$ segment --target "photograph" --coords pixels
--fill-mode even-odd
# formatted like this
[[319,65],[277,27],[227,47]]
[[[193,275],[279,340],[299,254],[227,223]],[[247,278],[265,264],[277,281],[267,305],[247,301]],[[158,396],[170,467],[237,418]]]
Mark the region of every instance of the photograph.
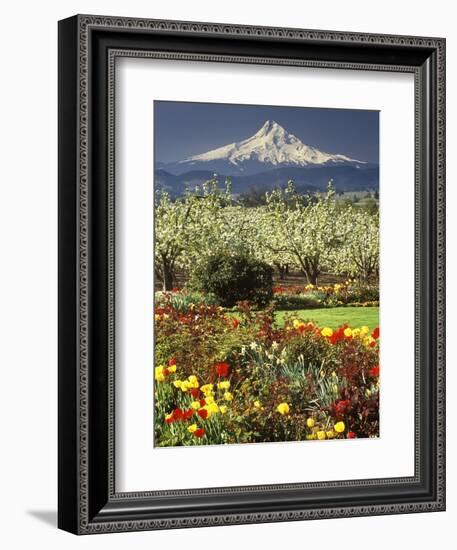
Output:
[[379,110],[370,110],[273,105],[256,105],[154,100],[151,129],[153,133],[154,249],[154,353],[151,385],[154,389],[154,434],[150,434],[156,447],[311,441],[381,438],[380,420],[380,197]]

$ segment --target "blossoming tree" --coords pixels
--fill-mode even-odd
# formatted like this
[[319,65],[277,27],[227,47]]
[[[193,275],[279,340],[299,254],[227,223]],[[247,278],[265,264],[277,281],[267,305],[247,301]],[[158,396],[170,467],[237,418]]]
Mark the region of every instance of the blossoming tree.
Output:
[[309,283],[317,285],[317,279],[325,266],[330,266],[336,263],[339,257],[339,251],[348,234],[348,228],[344,221],[344,214],[337,206],[334,196],[334,190],[330,185],[325,195],[304,196],[297,193],[293,182],[289,182],[288,188],[275,190],[267,194],[267,220],[265,237],[266,247],[272,250],[274,254],[281,254],[284,260],[291,258],[306,277]]

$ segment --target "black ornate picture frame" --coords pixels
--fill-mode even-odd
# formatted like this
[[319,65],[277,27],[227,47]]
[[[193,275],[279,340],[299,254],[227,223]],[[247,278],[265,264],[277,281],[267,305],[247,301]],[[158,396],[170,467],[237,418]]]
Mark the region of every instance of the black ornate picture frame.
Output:
[[[445,367],[444,314],[445,87],[445,39],[372,34],[78,15],[59,22],[59,480],[58,527],[77,534],[175,528],[436,511],[445,510]],[[119,56],[279,65],[413,73],[415,94],[415,475],[411,477],[205,489],[207,488],[129,493],[116,492],[114,477],[114,282],[114,99],[115,59]]]

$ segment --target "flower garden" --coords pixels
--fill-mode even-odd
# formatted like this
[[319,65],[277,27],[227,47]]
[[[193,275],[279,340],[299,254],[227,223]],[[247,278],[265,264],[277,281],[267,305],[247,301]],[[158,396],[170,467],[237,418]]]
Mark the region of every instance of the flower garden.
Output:
[[[250,209],[249,216],[214,190],[197,202],[193,196],[174,202],[162,197],[156,207],[156,272],[164,287],[155,295],[155,347],[154,370],[155,424],[154,444],[161,447],[317,440],[329,440],[379,437],[379,353],[380,339],[378,315],[379,295],[377,276],[377,233],[367,228],[376,216],[363,214],[365,231],[357,239],[357,246],[348,236],[355,226],[352,218],[347,229],[344,220],[353,215],[358,219],[362,214],[350,211],[352,207],[337,208],[331,195],[307,204],[268,209],[268,205],[259,212]],[[297,273],[301,260],[288,251],[267,258],[255,223],[249,232],[245,220],[254,221],[256,216],[273,214],[269,224],[281,210],[283,218],[301,209],[302,224],[311,209],[318,216],[323,205],[331,215],[320,230],[326,233],[324,241],[319,237],[320,260]],[[220,218],[229,214],[231,219],[236,212],[243,214],[237,231],[230,234],[230,224]],[[200,245],[193,249],[193,239],[199,239],[206,227],[207,247]],[[277,264],[293,268],[297,275],[293,279],[279,269]],[[177,253],[176,259],[169,262],[163,251]],[[210,220],[201,210],[206,199]],[[328,282],[318,283],[311,271]],[[274,238],[279,251],[280,241],[277,233]],[[304,228],[301,239],[308,238]],[[253,253],[252,241],[258,239]],[[312,249],[309,259],[317,257]],[[167,222],[174,227],[165,231]],[[367,242],[367,232],[374,241]],[[188,223],[193,231],[186,233]]]
[[290,316],[281,328],[275,327],[273,311],[254,312],[246,305],[238,317],[229,316],[220,306],[194,305],[184,312],[176,309],[170,304],[156,310],[156,442],[160,446],[242,443],[376,437],[379,432],[379,328],[341,326],[335,330]]

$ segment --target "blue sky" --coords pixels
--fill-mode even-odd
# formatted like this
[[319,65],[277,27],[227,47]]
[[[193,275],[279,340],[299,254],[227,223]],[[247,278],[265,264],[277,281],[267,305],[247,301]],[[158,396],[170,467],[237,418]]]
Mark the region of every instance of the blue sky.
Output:
[[163,101],[154,101],[154,136],[155,158],[157,162],[172,162],[250,137],[261,127],[266,120],[274,120],[291,133],[296,135],[304,143],[329,153],[337,153],[368,162],[379,162],[379,111],[270,106]]

